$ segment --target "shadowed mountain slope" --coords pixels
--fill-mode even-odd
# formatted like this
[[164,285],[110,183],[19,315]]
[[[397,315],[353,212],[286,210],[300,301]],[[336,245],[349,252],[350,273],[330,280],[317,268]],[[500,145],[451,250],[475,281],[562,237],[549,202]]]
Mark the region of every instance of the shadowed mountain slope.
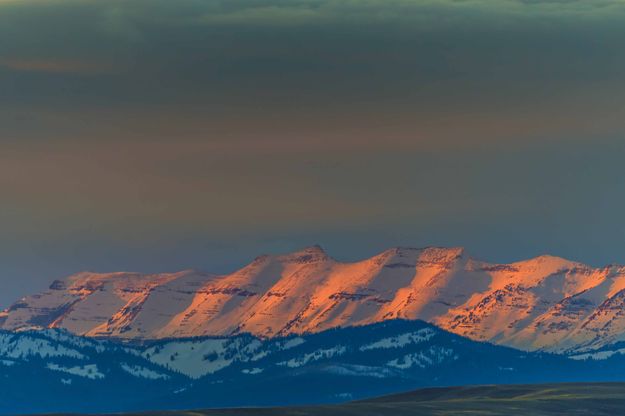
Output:
[[576,351],[583,352],[625,340],[625,266],[595,268],[552,256],[544,256],[509,264],[494,264],[471,258],[462,248],[394,248],[362,261],[346,263],[331,258],[318,245],[290,254],[259,257],[243,268],[227,275],[216,275],[195,271],[164,274],[112,273],[107,274],[81,273],[53,283],[46,292],[23,298],[0,314],[0,327],[9,330],[36,328],[63,328],[80,335],[134,339],[152,339],[199,336],[227,336],[240,333],[251,333],[261,338],[317,332],[332,328],[369,324],[391,319],[421,319],[460,335],[526,350]]

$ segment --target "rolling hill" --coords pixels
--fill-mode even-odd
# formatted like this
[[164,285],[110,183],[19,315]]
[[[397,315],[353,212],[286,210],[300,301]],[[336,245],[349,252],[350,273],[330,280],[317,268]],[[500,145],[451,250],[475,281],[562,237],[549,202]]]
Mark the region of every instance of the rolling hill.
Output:
[[200,337],[136,342],[132,343],[81,337],[59,329],[21,332],[0,332],[0,414],[140,411],[152,409],[190,409],[194,408],[274,406],[339,403],[429,386],[586,381],[625,381],[625,359],[618,353],[602,360],[574,360],[562,355],[538,352],[526,352],[472,340],[453,334],[421,321],[391,320],[369,325],[328,330],[313,334],[266,338],[245,334],[228,337]]
[[346,416],[458,416],[467,415],[512,416],[555,416],[568,415],[591,416],[608,416],[625,413],[625,383],[580,383],[575,384],[505,385],[494,385],[424,389],[395,395],[337,405],[281,408],[260,408],[204,410],[165,412],[144,412],[133,416],[292,416],[323,416],[327,415]]

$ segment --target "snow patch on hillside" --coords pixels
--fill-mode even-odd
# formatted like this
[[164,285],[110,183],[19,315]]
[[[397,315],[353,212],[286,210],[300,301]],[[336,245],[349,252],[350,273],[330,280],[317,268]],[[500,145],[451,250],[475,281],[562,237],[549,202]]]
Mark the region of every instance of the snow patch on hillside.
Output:
[[264,370],[261,368],[253,368],[249,369],[243,369],[241,372],[244,374],[254,375],[262,373]]
[[48,363],[47,368],[51,370],[63,372],[74,375],[95,380],[96,379],[101,379],[105,378],[105,375],[99,371],[98,367],[94,364],[90,364],[82,366],[67,367],[63,366],[53,363]]
[[322,359],[326,359],[342,355],[346,352],[346,347],[339,345],[333,348],[317,350],[311,353],[306,354],[300,357],[291,359],[287,361],[279,362],[278,365],[282,366],[286,366],[292,368],[300,367],[305,365],[313,361],[317,361]]
[[454,354],[453,350],[448,348],[436,346],[433,346],[424,352],[420,352],[406,355],[400,358],[392,360],[387,363],[388,366],[404,370],[417,366],[421,368],[426,368],[436,364],[440,364],[448,359],[454,360],[458,359],[458,356]]
[[384,338],[378,341],[360,347],[360,351],[364,351],[378,349],[401,348],[413,344],[424,342],[429,340],[436,334],[431,328],[425,328],[418,331],[399,335],[394,337]]
[[1,333],[0,336],[0,356],[7,358],[21,359],[25,359],[32,356],[36,356],[41,358],[58,357],[69,357],[79,359],[85,359],[84,355],[77,351],[66,347],[57,343],[53,343],[47,339],[37,338],[29,336],[17,336],[14,334]]
[[157,372],[138,365],[130,365],[126,363],[123,363],[120,365],[123,370],[136,377],[154,380],[158,380],[160,379],[165,380],[170,378],[168,375]]
[[194,342],[174,342],[150,348],[143,353],[144,357],[157,364],[187,375],[194,378],[198,378],[217,371],[228,366],[233,361],[223,358],[226,348],[227,340],[209,340]]

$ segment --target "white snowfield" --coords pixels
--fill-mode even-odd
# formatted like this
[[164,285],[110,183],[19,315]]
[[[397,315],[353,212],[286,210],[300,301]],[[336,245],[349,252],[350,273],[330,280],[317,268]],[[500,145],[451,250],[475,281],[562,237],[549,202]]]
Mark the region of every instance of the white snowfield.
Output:
[[290,360],[278,363],[278,365],[286,366],[292,368],[301,367],[311,362],[317,361],[323,359],[331,358],[342,355],[346,352],[346,348],[340,345],[335,347],[327,349],[321,349]]
[[264,371],[262,368],[255,367],[250,369],[245,369],[241,370],[242,373],[251,375],[255,375],[260,374]]
[[59,357],[69,357],[73,358],[84,359],[84,355],[77,351],[58,344],[52,340],[43,339],[31,337],[17,336],[6,333],[0,333],[0,356],[4,358],[24,359],[32,356],[36,356],[40,358]]
[[62,372],[69,374],[91,379],[100,379],[105,378],[105,375],[99,371],[97,365],[93,364],[90,364],[82,366],[67,367],[63,366],[53,363],[48,363],[47,368],[49,369]]
[[[22,363],[30,363],[33,358],[45,360],[47,369],[65,373],[82,378],[94,379],[103,379],[105,375],[94,362],[100,354],[106,351],[118,350],[126,353],[130,358],[140,356],[142,351],[139,347],[122,347],[118,345],[108,344],[101,341],[77,336],[57,330],[46,330],[33,332],[0,333],[0,365],[12,367]],[[123,370],[137,377],[148,379],[167,379],[169,376],[135,364],[119,363]],[[61,364],[56,361],[69,360],[77,364],[70,365]]]
[[400,369],[408,369],[417,366],[421,368],[427,368],[441,363],[448,359],[457,360],[458,356],[454,354],[453,349],[437,346],[433,346],[423,352],[408,354],[398,359],[391,360],[387,364],[388,366]]
[[[316,332],[340,326],[363,325],[396,318],[425,320],[457,334],[481,341],[488,341],[526,350],[589,351],[625,339],[625,266],[595,268],[549,255],[509,264],[493,264],[471,258],[460,248],[394,248],[367,259],[351,263],[340,262],[330,257],[317,245],[288,255],[261,256],[245,267],[233,273],[221,276],[195,271],[149,275],[134,273],[80,273],[53,283],[49,291],[21,299],[0,315],[0,328],[10,330],[29,328],[64,328],[76,334],[131,339],[155,339],[206,336],[225,336],[245,332],[268,338],[284,335]],[[225,363],[215,362],[209,365],[202,364],[200,372],[212,371]],[[405,340],[386,340],[386,344]]]
[[370,344],[365,345],[359,348],[362,351],[404,347],[411,344],[415,344],[426,341],[432,338],[436,334],[431,328],[425,328],[418,331],[404,334],[393,337],[385,338]]
[[150,379],[153,380],[157,380],[161,379],[165,380],[171,378],[167,374],[163,374],[146,368],[138,365],[132,365],[125,363],[121,363],[121,368],[130,374],[140,378]]
[[[434,336],[443,332],[434,328],[427,327],[416,330],[398,330],[394,336],[381,337],[376,341],[343,339],[346,343],[334,341],[332,337],[326,337],[320,345],[319,340],[311,341],[297,336],[284,339],[267,339],[262,341],[246,335],[226,338],[200,338],[163,340],[144,344],[124,344],[75,336],[62,330],[51,330],[14,333],[0,332],[0,367],[10,367],[35,363],[59,374],[58,383],[70,384],[81,379],[100,380],[114,374],[125,373],[132,377],[148,380],[169,380],[182,375],[194,380],[230,368],[248,376],[256,376],[272,369],[303,369],[307,367],[320,365],[321,370],[338,374],[384,378],[395,374],[394,369],[424,368],[438,365],[446,360],[455,360],[456,356],[452,348],[435,344]],[[348,363],[355,355],[372,352],[385,350],[383,359],[377,359],[377,366]],[[372,364],[370,356],[362,356],[363,364]],[[115,360],[101,356],[114,353]],[[389,359],[388,354],[397,358],[385,363]]]
[[228,347],[231,342],[237,342],[237,340],[231,341],[227,339],[208,339],[208,340],[181,342],[172,342],[150,348],[143,353],[144,357],[157,364],[189,376],[193,378],[198,378],[213,373],[227,367],[235,360],[235,356],[226,358]]

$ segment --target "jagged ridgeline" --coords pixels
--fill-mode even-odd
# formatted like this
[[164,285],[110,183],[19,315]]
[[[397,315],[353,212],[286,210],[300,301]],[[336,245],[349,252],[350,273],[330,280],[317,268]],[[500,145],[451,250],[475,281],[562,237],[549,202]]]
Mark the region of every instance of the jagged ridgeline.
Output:
[[48,291],[21,299],[0,315],[1,328],[9,330],[36,328],[62,328],[81,335],[130,339],[155,339],[198,336],[219,336],[248,333],[261,337],[270,337],[319,332],[330,328],[369,324],[391,319],[421,319],[463,336],[526,350],[583,351],[605,347],[625,339],[625,316],[621,313],[625,296],[625,266],[596,268],[555,257],[545,256],[509,264],[494,264],[474,259],[460,248],[394,248],[362,261],[347,263],[334,260],[317,245],[291,254],[259,257],[243,268],[227,275],[217,275],[191,270],[165,274],[109,273],[80,273],[53,283]]

